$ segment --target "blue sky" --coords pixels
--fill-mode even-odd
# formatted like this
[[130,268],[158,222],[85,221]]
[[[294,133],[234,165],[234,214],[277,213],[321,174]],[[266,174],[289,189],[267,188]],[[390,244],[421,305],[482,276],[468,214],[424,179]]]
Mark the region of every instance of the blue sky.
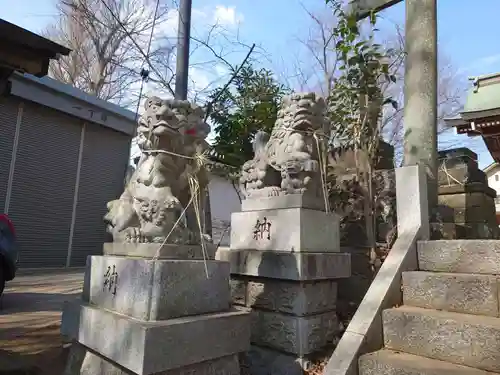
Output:
[[[497,18],[500,13],[500,0],[438,0],[438,33],[440,51],[450,57],[454,67],[465,77],[500,71],[500,45],[497,39],[500,34],[500,23]],[[281,59],[286,62],[288,58],[293,57],[294,51],[291,47],[299,36],[304,34],[309,27],[309,21],[304,11],[304,6],[311,10],[322,10],[325,0],[193,0],[193,7],[201,9],[215,8],[218,4],[232,10],[241,19],[240,34],[244,40],[261,46],[273,60]],[[35,32],[39,31],[52,20],[55,14],[55,0],[0,0],[0,17]],[[381,28],[392,23],[404,25],[404,4],[401,3],[381,13]],[[478,138],[471,141],[467,141],[467,145],[480,155],[480,163],[483,168],[491,161],[482,141]]]

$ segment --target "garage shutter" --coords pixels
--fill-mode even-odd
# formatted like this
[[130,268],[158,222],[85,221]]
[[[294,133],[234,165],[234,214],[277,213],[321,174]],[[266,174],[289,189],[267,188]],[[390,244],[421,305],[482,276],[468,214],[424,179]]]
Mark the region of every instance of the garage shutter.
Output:
[[101,126],[87,123],[85,128],[84,145],[80,175],[80,180],[71,258],[71,266],[84,266],[88,255],[102,254],[103,242],[110,239],[106,233],[103,218],[106,212],[106,202],[117,198],[122,194],[126,168],[128,164],[128,159],[131,137]]
[[25,102],[20,134],[9,213],[13,220],[19,237],[20,249],[20,266],[25,268],[38,267],[64,267],[67,255],[79,147],[81,131],[81,122],[54,110],[29,102]]
[[19,101],[12,97],[0,97],[0,210],[4,210],[10,166],[17,118],[19,105]]

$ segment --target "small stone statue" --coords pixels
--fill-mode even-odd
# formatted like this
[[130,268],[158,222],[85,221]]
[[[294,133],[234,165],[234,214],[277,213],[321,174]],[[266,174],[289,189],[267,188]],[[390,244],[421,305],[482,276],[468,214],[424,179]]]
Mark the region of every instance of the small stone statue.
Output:
[[328,121],[325,114],[326,104],[322,98],[317,98],[313,92],[305,94],[295,94],[285,97],[276,122],[270,136],[261,130],[257,133],[254,142],[254,158],[243,165],[240,180],[240,188],[246,199],[276,196],[288,194],[302,194],[309,192],[314,195],[320,196],[321,182],[319,163],[318,146],[324,142],[324,136],[328,131]]
[[187,101],[173,100],[163,100],[157,97],[151,97],[145,101],[145,112],[140,118],[138,124],[138,145],[142,153],[136,168],[120,198],[107,204],[108,212],[104,218],[108,230],[113,236],[114,242],[197,244],[200,240],[199,228],[191,206],[186,209],[191,199],[189,180],[192,176],[199,184],[199,195],[202,199],[207,180],[201,156],[208,145],[204,140],[210,130],[203,118],[204,113],[201,107]]

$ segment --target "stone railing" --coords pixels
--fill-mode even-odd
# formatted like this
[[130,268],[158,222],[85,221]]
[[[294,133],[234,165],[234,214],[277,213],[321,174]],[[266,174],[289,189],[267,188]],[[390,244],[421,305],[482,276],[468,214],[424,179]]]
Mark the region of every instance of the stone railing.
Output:
[[383,345],[383,336],[381,311],[402,303],[401,284],[401,272],[418,269],[416,247],[417,240],[424,240],[429,238],[429,221],[426,178],[424,168],[417,166],[410,166],[396,169],[396,182],[398,237],[377,275],[371,285],[337,346],[324,371],[323,375],[358,375],[358,359],[360,355],[380,349]]

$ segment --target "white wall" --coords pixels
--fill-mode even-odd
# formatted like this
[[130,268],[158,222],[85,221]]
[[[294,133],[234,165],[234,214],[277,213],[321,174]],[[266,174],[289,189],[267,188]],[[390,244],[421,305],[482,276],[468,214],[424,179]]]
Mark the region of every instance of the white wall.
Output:
[[[500,197],[500,169],[496,169],[491,171],[487,174],[488,178],[488,186],[493,189],[497,191],[497,196]],[[500,204],[496,202],[495,201],[496,211],[496,212],[500,212]]]
[[220,242],[220,246],[229,246],[230,242],[230,221],[232,212],[239,212],[241,209],[241,204],[237,192],[230,181],[219,176],[211,175],[209,184],[210,206],[212,221],[213,240],[216,245]]

